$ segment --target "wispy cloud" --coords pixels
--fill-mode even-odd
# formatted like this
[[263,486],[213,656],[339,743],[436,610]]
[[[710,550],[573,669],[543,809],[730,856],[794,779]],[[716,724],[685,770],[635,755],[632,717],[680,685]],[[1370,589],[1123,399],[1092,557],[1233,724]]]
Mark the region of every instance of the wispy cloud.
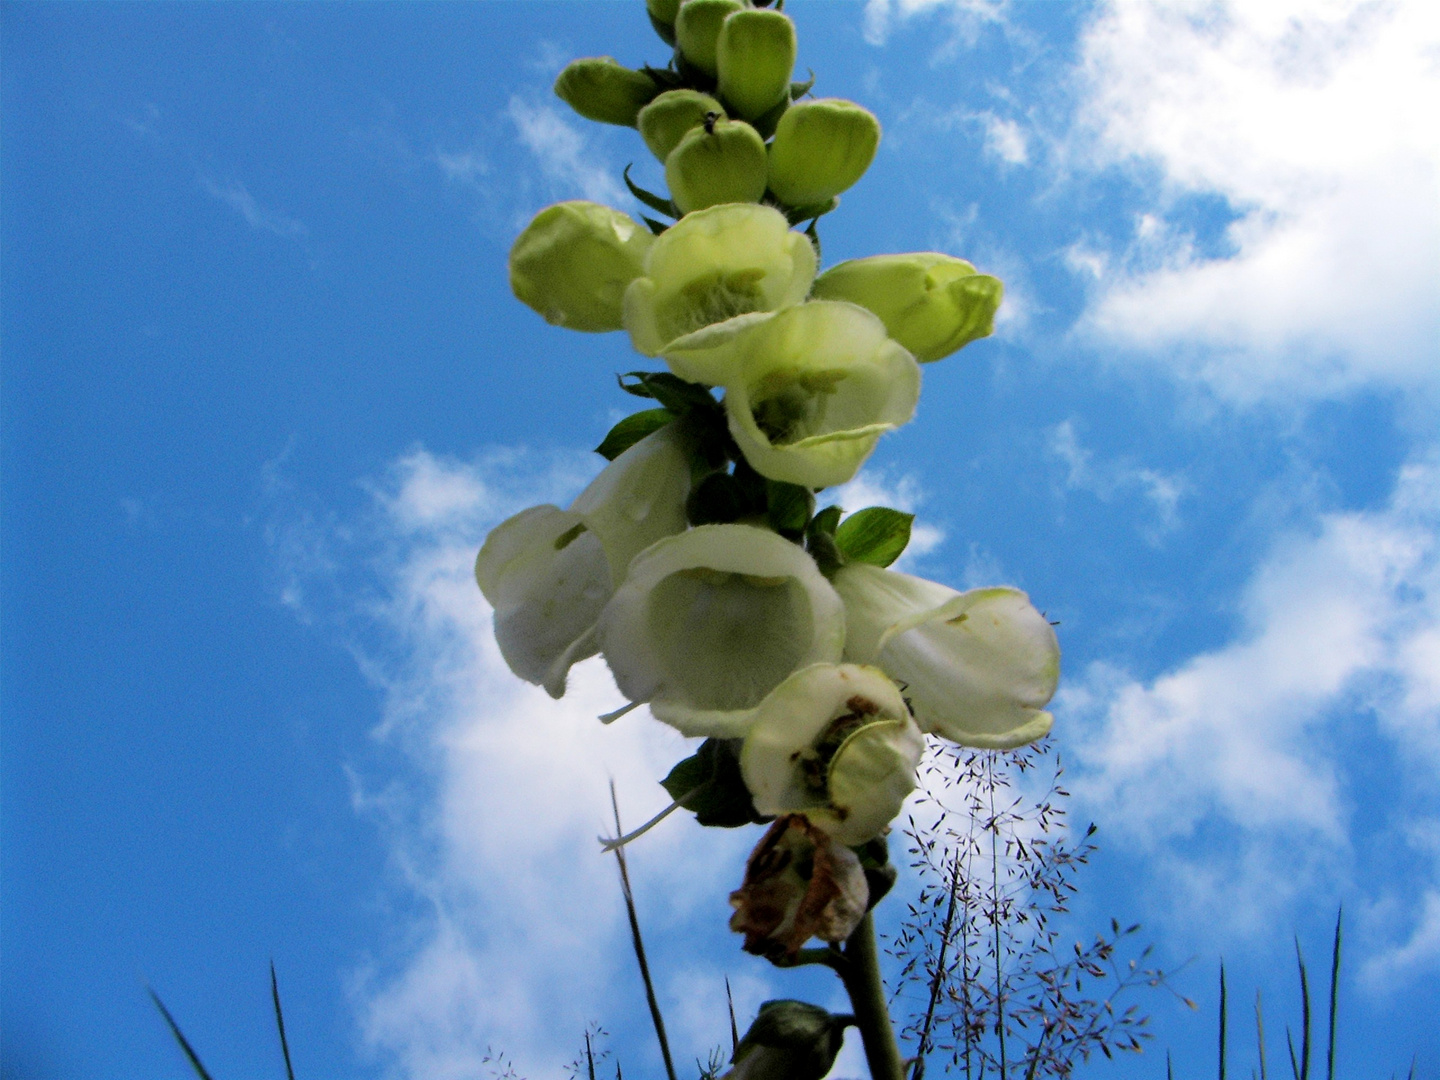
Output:
[[[884,506],[915,514],[925,499],[916,477],[908,475],[894,476],[882,469],[867,468],[848,483],[835,489],[826,501],[841,506],[847,514],[873,506]],[[938,549],[945,539],[944,531],[937,526],[917,520],[912,526],[910,544],[895,565],[895,569],[909,572],[918,561]]]
[[200,181],[205,190],[212,196],[241,216],[251,228],[270,233],[288,239],[297,239],[306,236],[308,231],[302,223],[263,205],[248,191],[244,184],[237,180],[220,181],[209,175],[201,174]]
[[[1155,871],[1172,889],[1161,892],[1191,914],[1233,925],[1262,920],[1322,880],[1339,880],[1364,850],[1356,831],[1430,819],[1434,769],[1440,762],[1440,707],[1434,645],[1440,632],[1440,458],[1433,453],[1402,470],[1389,506],[1380,510],[1326,515],[1308,533],[1281,540],[1249,581],[1240,606],[1241,628],[1234,639],[1146,680],[1098,664],[1062,693],[1061,712],[1080,721],[1078,795],[1105,826],[1153,857]],[[1356,802],[1377,799],[1362,765],[1380,753],[1391,755],[1399,771],[1386,782],[1381,824],[1356,820]],[[1395,953],[1397,967],[1412,955],[1430,956],[1424,912],[1416,911],[1414,879],[1403,882],[1408,898],[1390,927],[1419,919],[1418,937]],[[1439,859],[1419,853],[1410,870],[1440,890]],[[1393,879],[1357,884],[1377,904]]]
[[[1079,168],[1128,168],[1136,178],[1157,177],[1151,200],[1113,261],[1086,256],[1077,248],[1071,261],[1099,280],[1082,329],[1146,362],[1165,364],[1236,402],[1330,395],[1363,385],[1440,391],[1435,345],[1440,333],[1440,206],[1440,134],[1431,115],[1440,89],[1440,13],[1429,5],[1345,2],[1328,4],[1108,4],[1084,33],[1081,43],[1079,120],[1071,149]],[[1196,195],[1222,199],[1235,216],[1224,236],[1228,254],[1201,254],[1193,235],[1169,216],[1178,202]]]
[[1187,488],[1183,478],[1123,459],[1103,460],[1081,444],[1073,420],[1067,419],[1049,430],[1049,450],[1066,468],[1064,483],[1066,489],[1089,492],[1107,503],[1127,492],[1137,492],[1153,506],[1158,521],[1144,532],[1148,541],[1157,542],[1163,533],[1173,529],[1179,524],[1178,505]]
[[[369,568],[363,580],[296,589],[291,598],[317,623],[337,626],[383,700],[383,716],[375,737],[396,756],[394,778],[357,774],[356,806],[380,826],[393,854],[401,912],[389,953],[354,977],[353,994],[365,1039],[395,1075],[433,1080],[485,1075],[488,1051],[504,1051],[523,1075],[556,1075],[573,1056],[586,1022],[620,1023],[643,1014],[612,857],[602,856],[595,837],[610,833],[608,782],[613,777],[630,824],[637,824],[669,801],[657,782],[690,748],[677,734],[638,711],[605,728],[595,718],[623,701],[601,660],[576,667],[566,696],[557,702],[511,675],[495,645],[489,611],[472,578],[474,556],[488,528],[531,502],[572,498],[591,465],[567,458],[538,463],[530,454],[498,453],[467,464],[416,450],[370,487],[372,506],[363,519],[317,525],[314,517],[286,510],[274,537],[277,558],[299,560],[286,580],[334,576],[340,566]],[[666,932],[681,924],[749,967],[725,926],[725,895],[738,881],[754,831],[705,830],[676,814],[635,846],[632,867],[665,1003],[676,1018],[677,1054],[703,1057],[727,1035],[722,982],[663,948]],[[773,993],[763,979],[739,984],[748,1010]],[[326,540],[344,556],[316,557]],[[289,543],[287,521],[295,524],[299,537]],[[313,610],[325,594],[330,613]]]
[[947,16],[953,28],[953,37],[942,49],[947,52],[961,45],[972,45],[986,25],[1003,22],[1007,0],[867,0],[864,18],[864,33],[866,41],[873,45],[883,45],[896,25],[919,14],[930,12],[941,12]]
[[559,109],[547,103],[536,103],[516,95],[509,100],[508,114],[518,131],[522,143],[534,155],[542,173],[558,195],[572,198],[577,196],[611,205],[625,205],[629,197],[614,177],[618,171],[600,158],[581,132]]

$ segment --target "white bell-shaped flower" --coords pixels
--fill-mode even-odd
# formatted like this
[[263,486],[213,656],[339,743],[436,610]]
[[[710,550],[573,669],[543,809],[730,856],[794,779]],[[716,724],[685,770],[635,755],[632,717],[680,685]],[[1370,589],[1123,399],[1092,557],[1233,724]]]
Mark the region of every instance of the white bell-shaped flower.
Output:
[[554,697],[563,696],[568,670],[573,664],[600,651],[594,636],[595,624],[635,555],[657,540],[686,528],[684,507],[689,488],[689,457],[680,431],[669,424],[627,449],[600,473],[566,511],[552,505],[530,507],[490,531],[474,565],[477,583],[494,609],[496,640],[509,667],[521,678],[544,687]]
[[878,668],[849,664],[816,664],[794,673],[771,692],[754,712],[740,754],[741,771],[759,813],[769,815],[800,812],[843,845],[855,846],[876,837],[899,813],[904,801],[915,786],[917,768],[924,751],[924,739],[895,684]]
[[881,319],[853,303],[818,301],[788,308],[737,337],[724,399],[730,431],[751,467],[770,479],[816,488],[847,483],[875,448],[880,435],[907,422],[913,415],[920,391],[920,366],[904,348],[888,337]]
[[773,208],[752,203],[726,203],[690,213],[655,239],[646,252],[643,273],[625,289],[622,321],[636,350],[648,356],[660,355],[671,342],[699,330],[736,317],[772,311],[801,302],[808,293],[817,268],[816,254],[808,237],[791,230],[783,214]]
[[704,525],[658,542],[633,559],[626,579],[602,613],[597,629],[598,641],[622,693],[632,702],[649,702],[653,715],[689,736],[734,737],[743,734],[748,713],[795,669],[817,662],[838,662],[843,647],[845,626],[843,603],[808,554],[774,532],[744,524]]
[[1035,741],[1048,734],[1054,719],[1043,708],[1054,694],[1059,678],[1059,648],[1052,626],[1020,590],[1005,587],[979,588],[962,593],[931,581],[865,564],[848,564],[834,575],[835,587],[845,601],[848,629],[845,659],[877,666],[903,687],[921,729],[973,748],[1008,749]]

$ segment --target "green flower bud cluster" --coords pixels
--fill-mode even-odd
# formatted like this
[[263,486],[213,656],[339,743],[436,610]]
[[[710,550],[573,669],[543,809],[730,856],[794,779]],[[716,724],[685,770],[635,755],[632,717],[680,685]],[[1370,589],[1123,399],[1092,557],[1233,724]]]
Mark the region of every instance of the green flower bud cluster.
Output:
[[[555,91],[585,118],[633,127],[664,168],[669,197],[629,187],[669,224],[583,201],[544,208],[514,242],[508,265],[513,293],[554,325],[587,332],[625,331],[636,352],[666,367],[624,375],[619,386],[648,405],[617,423],[597,449],[609,463],[569,507],[533,506],[493,529],[476,559],[476,579],[494,611],[498,647],[514,673],[560,697],[572,664],[602,654],[629,709],[646,704],[654,718],[706,743],[663,781],[668,792],[703,824],[731,827],[773,820],[732,900],[747,950],[791,959],[808,939],[843,942],[888,885],[883,838],[914,786],[927,735],[985,749],[1019,746],[1049,732],[1060,658],[1053,628],[1020,591],[1002,586],[961,592],[889,568],[909,541],[912,516],[878,506],[849,515],[816,499],[825,488],[851,481],[884,434],[910,421],[920,398],[921,367],[991,333],[1003,286],[959,257],[927,252],[855,258],[820,272],[816,222],[867,170],[878,148],[881,128],[872,113],[844,99],[810,99],[791,81],[796,57],[795,25],[782,10],[735,0],[646,0],[650,22],[675,51],[666,68],[626,69],[608,57],[575,61],[560,74]],[[844,1025],[815,1007],[781,1002],[737,1055],[733,1076],[821,1076],[833,1060]]]

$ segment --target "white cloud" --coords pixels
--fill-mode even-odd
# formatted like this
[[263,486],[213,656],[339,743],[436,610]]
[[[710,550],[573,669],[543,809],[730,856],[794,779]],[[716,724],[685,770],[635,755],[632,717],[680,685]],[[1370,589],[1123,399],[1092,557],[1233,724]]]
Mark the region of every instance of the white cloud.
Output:
[[239,181],[233,180],[223,183],[203,174],[200,179],[206,191],[241,216],[251,228],[272,233],[283,238],[297,238],[305,236],[308,230],[302,223],[261,205]]
[[565,197],[578,195],[593,201],[622,206],[629,197],[612,175],[616,172],[604,160],[599,160],[582,133],[553,105],[536,104],[517,96],[510,99],[507,113],[517,128],[522,142],[535,156],[545,177]]
[[447,181],[474,187],[481,186],[491,171],[488,161],[475,149],[449,152],[436,149],[432,156],[432,160],[440,169]]
[[[363,599],[347,584],[337,602],[361,667],[383,693],[383,718],[375,737],[399,755],[399,773],[391,783],[363,776],[356,780],[356,808],[378,821],[391,847],[402,895],[397,910],[420,912],[397,920],[389,957],[355,975],[353,994],[364,1037],[394,1076],[433,1079],[487,1075],[484,1059],[490,1050],[505,1053],[523,1076],[555,1075],[574,1055],[587,1022],[643,1024],[644,1012],[613,857],[603,856],[595,837],[610,833],[608,781],[614,777],[627,825],[634,826],[667,804],[657,780],[691,750],[684,739],[638,710],[606,728],[596,718],[623,701],[602,662],[594,659],[575,668],[568,694],[558,702],[512,676],[495,646],[488,608],[473,581],[473,559],[486,530],[527,503],[573,496],[586,471],[568,458],[546,467],[521,454],[499,453],[472,465],[439,459],[421,450],[405,456],[373,491],[374,519],[364,526],[325,527],[301,516],[292,539],[283,528],[273,538],[279,559],[300,558],[285,576],[304,580],[367,562],[375,575]],[[632,874],[665,1004],[688,1020],[679,1028],[676,1055],[702,1056],[725,1038],[722,979],[685,981],[674,975],[690,961],[658,946],[669,929],[686,923],[734,950],[737,969],[752,967],[724,926],[727,893],[738,882],[755,830],[704,830],[679,813],[652,831],[632,849]],[[331,545],[362,544],[368,551],[316,557],[325,537]],[[313,606],[318,587],[294,593],[296,607]],[[666,990],[704,996],[705,1003],[676,998]]]
[[[1323,0],[1312,4],[1108,4],[1081,39],[1080,119],[1072,149],[1090,167],[1136,166],[1138,177],[1156,173],[1161,181],[1151,212],[1138,218],[1127,259],[1114,271],[1095,260],[1079,260],[1101,279],[1083,328],[1095,336],[1174,367],[1231,400],[1336,394],[1360,385],[1440,390],[1440,337],[1440,127],[1434,123],[1434,102],[1440,98],[1440,9],[1426,4],[1381,4]],[[1224,237],[1233,254],[1210,257],[1196,252],[1193,237],[1165,220],[1180,199],[1196,194],[1221,197],[1237,216]]]
[[[1434,693],[1433,640],[1440,628],[1440,457],[1434,454],[1402,470],[1390,505],[1378,511],[1331,514],[1320,519],[1311,533],[1281,541],[1249,582],[1240,606],[1242,628],[1232,642],[1192,658],[1147,681],[1098,665],[1062,693],[1059,715],[1079,720],[1078,755],[1084,767],[1074,790],[1106,826],[1146,853],[1186,903],[1211,918],[1245,925],[1313,886],[1320,869],[1337,875],[1354,855],[1353,812],[1356,800],[1376,800],[1399,815],[1408,789],[1428,798],[1440,752],[1440,713]],[[1380,740],[1414,776],[1396,775],[1383,794],[1362,788],[1367,781],[1352,764]]]
[[1179,524],[1178,505],[1187,488],[1183,478],[1123,460],[1102,460],[1080,443],[1073,421],[1067,419],[1049,430],[1049,449],[1066,467],[1065,486],[1070,489],[1089,492],[1107,503],[1126,491],[1137,491],[1153,505],[1157,519],[1156,525],[1147,529],[1144,535],[1154,544],[1162,533],[1173,529]]
[[939,11],[950,16],[956,39],[949,47],[960,43],[973,44],[985,25],[1002,22],[1007,0],[867,0],[864,18],[864,35],[867,42],[873,45],[883,45],[896,24],[923,13]]
[[986,153],[1008,165],[1023,165],[1029,162],[1028,142],[1024,131],[1016,121],[1003,118],[988,112],[978,116],[984,125]]

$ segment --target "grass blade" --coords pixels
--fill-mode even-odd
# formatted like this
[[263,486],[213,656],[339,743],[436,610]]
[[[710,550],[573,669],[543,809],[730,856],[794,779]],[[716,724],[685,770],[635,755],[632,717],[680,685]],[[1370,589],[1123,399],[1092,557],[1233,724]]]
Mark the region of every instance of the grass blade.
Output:
[[1342,932],[1343,906],[1338,909],[1334,936],[1331,973],[1329,1008],[1329,1021],[1327,1055],[1327,1080],[1334,1080],[1334,1065],[1338,1007],[1338,976],[1341,960]]
[[[624,848],[618,846],[614,851],[619,867],[623,893],[632,935],[632,941],[646,993],[647,1001],[652,1017],[668,1080],[677,1080],[662,1016],[654,989],[643,944]],[[610,787],[617,836],[623,835],[614,783]]]
[[191,1066],[197,1075],[203,1080],[214,1080],[205,1068],[169,1011],[152,988],[146,986],[147,992],[165,1020],[173,1036],[185,1054]]
[[283,1056],[288,1080],[295,1080],[285,1028],[274,963],[272,959],[270,967],[272,998]]
[[596,1080],[595,1066],[591,1038],[589,1030],[585,1031],[585,1050],[588,1076],[589,1080]]
[[1259,1080],[1266,1080],[1266,1070],[1265,1047],[1261,993],[1257,988],[1255,1006],[1255,1013],[1259,1062]]
[[1166,1069],[1167,1080],[1174,1080],[1173,1075],[1173,1069],[1172,1064],[1171,1053],[1167,1048]]
[[1308,1080],[1311,1052],[1311,1005],[1308,987],[1308,975],[1297,936],[1295,942],[1302,997],[1302,1049],[1300,1063],[1299,1080]]
[[1226,1080],[1226,1061],[1227,1039],[1228,1005],[1224,963],[1220,964],[1219,1003],[1219,1059],[1218,1064],[1219,1080]]
[[725,981],[730,1027],[732,1038],[732,1063],[734,1059],[733,1054],[738,1052],[738,1031],[733,1004],[733,999],[727,975]]

